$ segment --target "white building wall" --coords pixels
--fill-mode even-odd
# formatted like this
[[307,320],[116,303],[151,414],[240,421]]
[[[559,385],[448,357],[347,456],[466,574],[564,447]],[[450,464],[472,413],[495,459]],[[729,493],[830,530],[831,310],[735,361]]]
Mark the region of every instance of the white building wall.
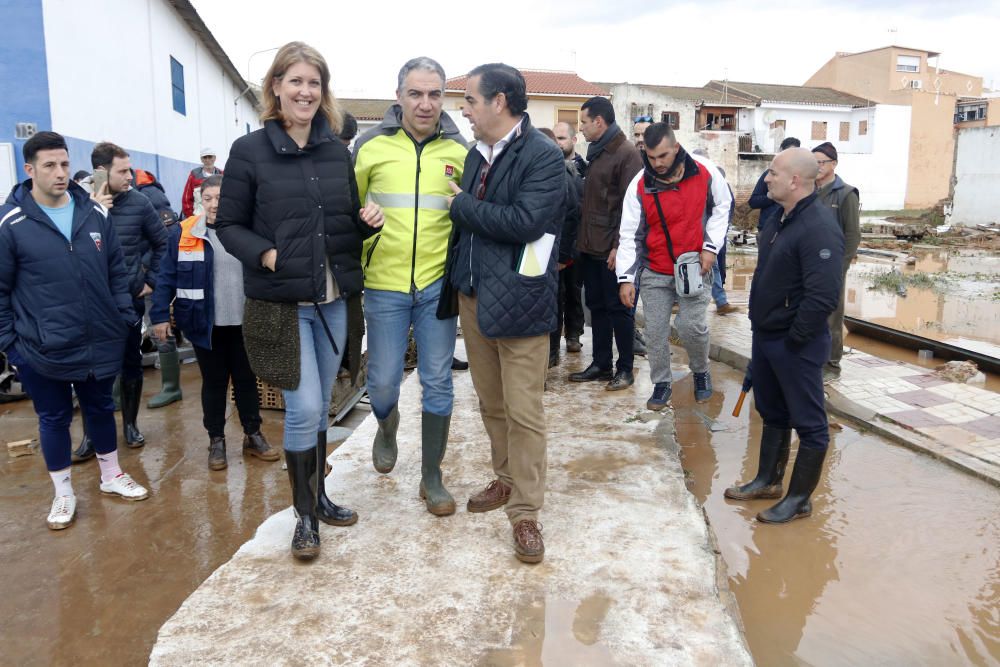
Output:
[[1000,135],[1000,127],[988,127],[961,129],[958,134],[953,209],[951,223],[962,225],[989,224],[1000,220]]
[[[763,102],[759,107],[753,110],[751,123],[747,130],[752,132],[754,143],[760,147],[763,152],[776,152],[782,140],[787,137],[797,137],[804,147],[812,147],[828,141],[834,145],[839,152],[850,152],[857,153],[870,152],[872,128],[870,122],[867,136],[859,136],[857,121],[868,117],[868,112],[859,115],[859,110],[842,107],[811,105],[798,105]],[[814,122],[827,122],[827,133],[825,139],[812,139],[812,123]],[[840,122],[847,122],[851,124],[849,141],[840,141]],[[771,124],[778,120],[785,120],[785,129],[776,128],[772,129]]]
[[[90,169],[89,159],[81,165],[87,144],[109,140],[129,150],[136,166],[155,172],[166,188],[174,208],[178,210],[186,172],[199,163],[199,150],[205,146],[213,148],[223,169],[232,141],[246,133],[248,122],[252,131],[260,127],[256,112],[244,96],[233,106],[241,91],[186,23],[165,0],[96,0],[83,4],[69,0],[44,0],[43,7],[53,130],[79,141],[76,152],[71,141],[71,157],[74,169]],[[171,55],[184,67],[186,115],[173,110],[170,63]]]
[[862,210],[894,210],[903,208],[906,194],[910,136],[911,110],[910,106],[877,105],[869,124],[870,153],[855,153],[838,150],[838,159],[837,173],[848,183],[859,188]]

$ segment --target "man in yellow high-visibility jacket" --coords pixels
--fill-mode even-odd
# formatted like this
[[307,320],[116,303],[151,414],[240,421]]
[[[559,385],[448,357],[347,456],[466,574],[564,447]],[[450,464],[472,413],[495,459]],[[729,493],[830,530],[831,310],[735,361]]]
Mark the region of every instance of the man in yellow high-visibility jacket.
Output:
[[368,332],[368,391],[379,428],[373,443],[373,464],[378,472],[389,473],[397,459],[398,401],[409,329],[412,325],[418,354],[418,371],[422,387],[422,470],[420,494],[430,512],[441,517],[455,512],[455,501],[442,483],[441,464],[446,450],[453,400],[451,369],[456,337],[456,317],[441,320],[436,317],[451,228],[447,200],[452,193],[448,181],[460,183],[467,147],[454,122],[442,110],[445,76],[442,66],[428,57],[410,59],[399,72],[396,104],[389,107],[381,124],[365,133],[355,144],[354,161],[360,198],[381,204],[386,220],[379,233],[366,241],[362,258],[365,274],[365,307]]

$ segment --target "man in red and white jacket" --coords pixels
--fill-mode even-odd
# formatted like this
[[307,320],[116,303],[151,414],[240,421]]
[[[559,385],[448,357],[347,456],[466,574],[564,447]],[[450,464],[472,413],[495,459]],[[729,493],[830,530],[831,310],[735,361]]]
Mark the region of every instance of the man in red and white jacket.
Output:
[[[699,402],[707,401],[713,394],[708,360],[709,342],[707,306],[711,298],[711,271],[719,251],[723,248],[733,198],[718,168],[707,158],[686,153],[667,123],[654,123],[645,130],[644,169],[631,182],[624,200],[616,265],[621,300],[626,307],[635,307],[636,284],[640,283],[646,323],[648,356],[654,391],[647,403],[648,409],[659,410],[668,405],[671,395],[670,345],[670,317],[675,300],[680,303],[676,324],[694,376],[694,395]],[[697,253],[698,266],[704,279],[702,287],[689,296],[679,296],[675,283],[675,263],[684,253]]]

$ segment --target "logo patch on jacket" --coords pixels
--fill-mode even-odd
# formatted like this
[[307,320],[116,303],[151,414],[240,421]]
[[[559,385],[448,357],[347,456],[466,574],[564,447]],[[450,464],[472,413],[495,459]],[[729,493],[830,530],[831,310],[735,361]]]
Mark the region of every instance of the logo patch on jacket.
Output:
[[445,166],[445,176],[450,178],[454,176],[454,173],[455,169],[453,165],[447,164]]
[[102,251],[102,237],[101,233],[97,232],[91,232],[90,235],[99,253]]
[[823,249],[819,251],[819,256],[822,260],[826,260],[830,258],[831,256],[831,251],[828,249]]

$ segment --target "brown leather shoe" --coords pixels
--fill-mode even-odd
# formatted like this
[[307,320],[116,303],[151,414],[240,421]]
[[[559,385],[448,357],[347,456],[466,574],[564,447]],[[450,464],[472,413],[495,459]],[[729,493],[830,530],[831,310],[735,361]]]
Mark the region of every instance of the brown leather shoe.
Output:
[[731,304],[728,303],[721,306],[717,306],[716,311],[717,314],[722,315],[739,312],[739,308]]
[[259,431],[256,433],[244,436],[243,443],[243,454],[256,457],[265,461],[277,461],[280,457],[279,452],[272,447],[268,442],[262,432]]
[[542,526],[533,520],[520,520],[513,528],[515,551],[516,559],[526,563],[537,563],[542,561],[544,556],[544,545],[541,533]]
[[511,487],[507,486],[500,479],[495,479],[488,484],[484,490],[476,494],[469,499],[467,505],[467,511],[473,513],[480,513],[489,511],[503,506],[508,502],[511,492]]
[[209,469],[214,471],[227,469],[227,460],[225,448],[225,437],[210,437],[208,464]]

